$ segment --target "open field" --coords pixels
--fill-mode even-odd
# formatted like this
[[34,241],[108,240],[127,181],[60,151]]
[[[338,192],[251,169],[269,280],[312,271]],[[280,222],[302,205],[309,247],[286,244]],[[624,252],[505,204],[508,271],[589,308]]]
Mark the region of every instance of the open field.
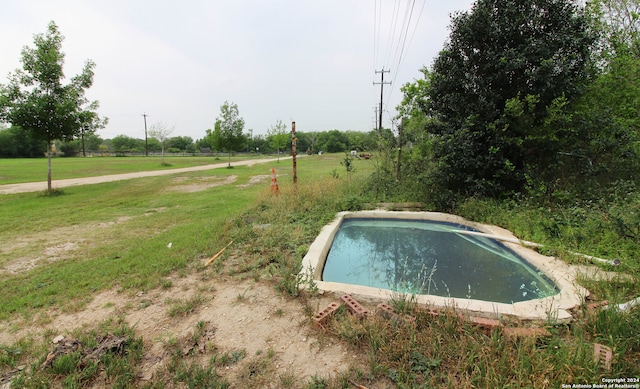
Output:
[[[194,166],[200,166],[227,162],[228,157],[220,153],[219,157],[214,156],[182,157],[165,157],[165,165],[160,164],[162,160],[161,156],[137,157],[98,157],[52,158],[52,175],[54,180],[136,172],[183,168]],[[47,181],[47,158],[19,158],[17,159],[0,159],[0,185],[28,182]],[[231,163],[242,160],[249,159],[272,158],[265,155],[247,155],[231,156]]]
[[[80,331],[92,331],[99,325],[106,326],[111,334],[122,333],[121,326],[133,329],[131,337],[141,337],[147,362],[132,362],[136,382],[171,387],[170,349],[195,337],[194,332],[207,333],[207,353],[194,352],[196,360],[206,362],[207,357],[233,355],[252,361],[262,354],[284,380],[303,380],[314,375],[330,375],[344,364],[347,357],[343,347],[328,345],[307,326],[310,312],[322,304],[320,295],[315,301],[292,299],[290,293],[297,294],[293,263],[301,252],[302,244],[324,220],[309,221],[304,232],[297,227],[284,229],[293,236],[290,242],[279,242],[292,248],[291,252],[278,252],[276,248],[254,246],[255,238],[237,236],[236,226],[248,226],[251,234],[274,235],[272,224],[281,223],[250,211],[260,204],[265,207],[278,200],[271,192],[270,168],[275,167],[282,195],[293,191],[291,160],[285,162],[236,167],[67,188],[59,196],[43,196],[39,192],[0,196],[0,221],[4,227],[0,232],[0,265],[3,302],[0,306],[0,361],[3,375],[23,363],[41,363],[52,338],[57,335],[74,336]],[[333,192],[345,179],[338,179],[342,154],[307,157],[298,161],[299,186],[315,187],[312,197],[322,196],[324,191]],[[213,265],[204,268],[204,263],[231,240],[235,241]],[[241,364],[234,362],[226,375],[231,379],[242,374]],[[28,387],[38,380],[37,375],[17,385]],[[335,192],[324,200],[335,210]],[[25,347],[16,361],[11,350]],[[307,192],[300,189],[298,201],[303,202]],[[363,164],[359,167],[364,175],[369,168]]]
[[[549,331],[550,337],[515,339],[504,336],[499,329],[487,330],[464,323],[455,315],[431,316],[408,297],[399,295],[390,302],[398,312],[411,314],[415,320],[388,320],[373,314],[363,321],[340,309],[322,330],[312,326],[312,316],[340,296],[313,293],[313,283],[298,277],[300,261],[320,229],[339,211],[356,208],[369,199],[363,181],[373,169],[374,161],[354,160],[355,171],[348,177],[340,154],[306,157],[298,160],[298,186],[293,188],[291,161],[178,174],[66,188],[55,197],[36,192],[0,196],[0,263],[2,299],[0,310],[0,385],[13,379],[13,387],[36,388],[50,387],[241,388],[350,388],[355,383],[371,388],[452,387],[558,387],[562,384],[595,384],[612,377],[637,377],[640,373],[640,314],[638,308],[626,314],[611,310],[579,308],[572,324],[537,323]],[[625,257],[622,267],[636,278],[589,285],[595,298],[623,302],[637,295],[637,263]],[[517,220],[519,216],[477,203],[464,210],[482,221]],[[592,357],[595,342],[613,347],[612,370],[604,370]],[[280,195],[271,194],[270,167],[277,170]],[[229,245],[209,267],[204,264]],[[522,238],[531,239],[530,232],[518,231]],[[299,292],[300,285],[311,287],[311,292]],[[376,303],[364,302],[373,311]]]

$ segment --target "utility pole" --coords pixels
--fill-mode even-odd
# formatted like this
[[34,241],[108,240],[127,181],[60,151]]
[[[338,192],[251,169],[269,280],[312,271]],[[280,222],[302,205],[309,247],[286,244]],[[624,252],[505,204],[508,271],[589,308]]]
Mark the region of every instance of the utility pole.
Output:
[[389,73],[390,71],[389,69],[385,70],[382,68],[383,69],[379,71],[375,71],[376,74],[380,73],[381,75],[381,82],[377,83],[378,82],[373,82],[374,85],[379,84],[381,85],[380,104],[378,114],[379,116],[378,131],[382,131],[382,122],[383,100],[383,86],[386,84],[390,85],[392,83],[390,82],[384,82],[384,73]]
[[377,130],[379,128],[378,123],[378,105],[374,106],[374,122],[375,120],[374,129]]
[[398,158],[397,167],[396,178],[399,182],[400,179],[401,173],[401,157],[403,141],[403,131],[404,127],[405,119],[406,118],[402,117],[400,127],[399,125],[398,134]]
[[147,127],[147,123],[146,119],[148,115],[145,114],[147,113],[143,113],[144,122],[145,128],[145,156],[148,156],[148,142]]

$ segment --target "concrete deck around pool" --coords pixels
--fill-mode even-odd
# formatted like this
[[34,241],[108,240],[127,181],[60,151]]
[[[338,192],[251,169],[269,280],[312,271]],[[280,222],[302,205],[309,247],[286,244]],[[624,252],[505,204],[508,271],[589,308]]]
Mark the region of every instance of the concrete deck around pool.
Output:
[[[589,292],[577,284],[574,271],[565,263],[552,257],[544,256],[519,244],[502,240],[503,244],[518,254],[541,271],[556,284],[560,292],[556,295],[540,299],[507,304],[460,298],[450,298],[431,295],[415,295],[416,302],[433,308],[453,308],[471,315],[497,319],[506,316],[526,320],[565,322],[570,321],[572,317],[568,310],[582,304]],[[326,258],[338,229],[345,218],[393,218],[409,220],[429,220],[462,224],[476,229],[481,232],[513,240],[517,238],[508,231],[499,227],[472,222],[458,216],[448,214],[431,212],[401,212],[377,210],[373,211],[347,212],[338,213],[336,218],[329,224],[325,226],[310,247],[302,262],[301,274],[308,277],[311,272],[314,281],[320,291],[324,291],[349,294],[371,300],[388,301],[399,294],[390,290],[357,285],[322,281],[322,274]]]

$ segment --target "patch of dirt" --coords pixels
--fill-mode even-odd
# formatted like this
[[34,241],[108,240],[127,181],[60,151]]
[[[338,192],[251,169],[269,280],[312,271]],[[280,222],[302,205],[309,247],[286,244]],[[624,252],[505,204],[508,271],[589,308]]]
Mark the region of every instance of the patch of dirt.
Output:
[[[72,255],[85,244],[90,244],[95,237],[103,232],[97,231],[125,223],[135,218],[134,216],[122,216],[112,221],[97,223],[89,223],[55,228],[53,230],[14,237],[11,241],[7,241],[0,245],[0,258],[3,262],[0,266],[0,274],[5,273],[15,274],[30,270],[42,263],[48,263],[64,259]],[[150,210],[142,215],[146,217],[168,209],[165,207],[158,207]],[[30,251],[32,255],[24,255],[19,252],[26,249]]]
[[214,187],[231,184],[237,180],[237,175],[229,175],[231,176],[222,177],[214,176],[193,178],[184,176],[176,177],[172,180],[172,183],[177,184],[166,189],[166,191],[173,192],[191,193],[205,190]]
[[[185,277],[170,277],[171,287],[130,296],[110,290],[97,294],[82,312],[64,313],[53,310],[48,313],[49,321],[45,324],[39,324],[36,319],[28,320],[22,319],[0,325],[0,344],[12,344],[15,340],[26,336],[41,337],[47,331],[56,331],[48,342],[60,335],[68,336],[75,328],[92,328],[96,323],[115,317],[121,317],[134,328],[137,335],[143,338],[145,346],[144,364],[139,378],[145,381],[151,380],[163,371],[170,358],[166,345],[171,339],[190,339],[195,331],[199,322],[207,323],[207,344],[213,344],[216,353],[246,351],[246,359],[218,371],[232,382],[245,363],[249,363],[253,357],[261,353],[273,352],[276,370],[275,377],[285,374],[304,380],[315,375],[322,377],[331,376],[347,368],[357,356],[351,355],[340,345],[326,340],[318,330],[313,329],[302,302],[298,299],[286,299],[271,286],[249,280],[240,281],[232,279],[202,280],[196,273]],[[171,317],[169,313],[172,302],[201,298],[202,304],[191,313]],[[336,300],[336,296],[317,296],[307,303],[316,310]],[[212,356],[208,353],[204,363]]]
[[262,182],[267,180],[271,178],[271,176],[269,175],[257,175],[252,177],[251,177],[249,181],[245,184],[240,184],[236,186],[238,187],[245,188]]

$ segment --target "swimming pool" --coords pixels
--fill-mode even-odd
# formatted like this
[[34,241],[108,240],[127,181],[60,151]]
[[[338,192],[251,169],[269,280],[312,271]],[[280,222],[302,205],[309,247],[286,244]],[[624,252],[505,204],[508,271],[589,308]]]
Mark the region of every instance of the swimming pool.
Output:
[[564,263],[513,243],[492,239],[486,236],[500,236],[513,241],[515,236],[498,227],[474,223],[454,215],[429,212],[362,211],[339,213],[333,222],[324,227],[304,258],[301,273],[312,278],[320,290],[351,293],[366,298],[389,300],[396,293],[413,295],[418,302],[435,307],[451,307],[490,317],[509,315],[521,318],[566,321],[571,317],[567,310],[581,303],[587,292],[576,284]]

